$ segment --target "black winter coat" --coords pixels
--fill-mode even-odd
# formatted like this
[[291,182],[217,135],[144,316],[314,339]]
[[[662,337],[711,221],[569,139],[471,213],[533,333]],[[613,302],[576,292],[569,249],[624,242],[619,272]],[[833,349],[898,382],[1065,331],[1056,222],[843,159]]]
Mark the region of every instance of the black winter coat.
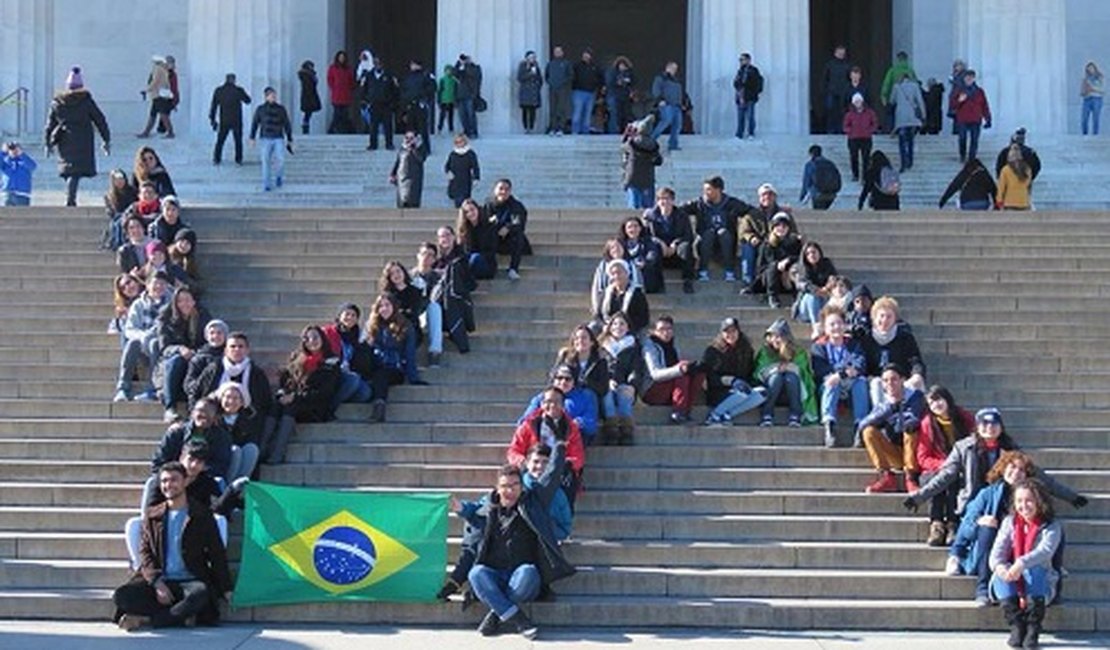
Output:
[[186,442],[192,439],[204,439],[209,446],[208,470],[213,476],[226,478],[231,456],[231,435],[220,423],[201,430],[196,430],[191,420],[183,423],[175,423],[168,428],[151,459],[151,469],[154,473],[165,463],[178,460]]
[[655,167],[661,165],[663,161],[658,143],[648,135],[641,134],[623,143],[621,148],[622,152],[622,187],[626,189],[630,187],[641,189],[646,188],[655,188]]
[[444,172],[452,174],[447,187],[447,196],[453,200],[460,200],[471,197],[473,184],[480,179],[480,169],[477,154],[469,148],[465,153],[461,154],[453,150],[447,157],[444,167]]
[[880,376],[882,367],[887,363],[895,363],[900,365],[905,373],[925,375],[926,369],[916,339],[908,327],[899,322],[897,335],[886,345],[881,345],[875,341],[870,332],[864,335],[861,341],[867,361],[867,374],[871,376]]
[[315,70],[301,68],[298,72],[298,76],[300,83],[300,111],[303,113],[313,113],[321,110],[322,106],[317,88],[318,82],[318,77]]
[[576,356],[563,354],[557,357],[555,365],[564,364],[571,366],[577,374],[576,385],[590,389],[597,395],[599,406],[603,397],[608,393],[610,376],[607,362],[603,355],[599,352],[591,355],[585,364],[581,364]]
[[105,144],[110,143],[111,137],[106,119],[89,92],[85,88],[66,92],[56,95],[51,104],[43,140],[51,148],[56,149],[59,157],[58,168],[60,177],[94,177],[97,173],[94,148],[94,127]]
[[722,351],[712,344],[706,348],[701,359],[701,365],[706,375],[706,402],[709,407],[716,407],[730,392],[733,379],[741,379],[751,384],[754,367],[754,351],[747,337],[741,334],[736,346]]
[[[263,416],[269,415],[272,409],[272,395],[269,381],[264,370],[252,361],[249,382],[247,389],[251,399],[251,407]],[[186,385],[186,392],[190,400],[190,407],[200,398],[210,394],[218,388],[220,379],[223,374],[222,357],[217,357],[213,362],[208,364],[200,373],[194,384],[191,393],[188,382]]]
[[669,245],[674,242],[685,242],[692,243],[694,239],[694,234],[688,215],[674,209],[669,217],[665,216],[664,217],[657,207],[645,210],[642,219],[647,231],[653,237]]
[[226,82],[214,90],[209,111],[209,122],[215,122],[218,114],[220,124],[231,126],[242,124],[242,105],[251,103],[251,99],[244,89],[233,83]]
[[739,219],[754,208],[750,205],[737,198],[726,194],[722,196],[722,205],[720,211],[724,222],[717,224],[712,222],[710,208],[704,198],[700,198],[675,207],[676,211],[684,215],[693,215],[695,219],[695,229],[698,234],[705,232],[711,227],[724,227],[735,236],[737,232]]
[[[323,361],[315,371],[309,374],[302,385],[295,384],[288,368],[283,368],[279,376],[278,384],[284,393],[294,395],[294,400],[290,405],[282,407],[287,414],[292,414],[298,423],[317,422],[326,422],[331,420],[334,414],[331,403],[340,381],[339,361],[337,357],[332,357]],[[252,369],[252,378],[255,373]]]
[[195,321],[197,326],[195,331],[190,332],[189,320],[173,318],[172,303],[164,308],[159,315],[158,322],[158,333],[163,359],[178,353],[180,348],[188,348],[194,351],[198,350],[206,344],[204,333],[205,326],[211,319],[207,311],[203,307],[196,306],[197,317]]

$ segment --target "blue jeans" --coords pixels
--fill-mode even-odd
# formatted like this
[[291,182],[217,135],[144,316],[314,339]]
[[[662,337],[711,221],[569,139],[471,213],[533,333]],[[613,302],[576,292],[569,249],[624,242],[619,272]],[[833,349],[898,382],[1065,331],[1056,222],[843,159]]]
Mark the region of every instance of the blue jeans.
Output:
[[606,94],[606,103],[608,114],[606,129],[606,133],[613,134],[620,134],[620,125],[618,125],[618,103],[615,94]]
[[[977,157],[979,137],[982,124],[978,123],[958,123],[959,155],[961,162],[965,161],[969,158],[973,158]],[[968,141],[968,140],[970,140],[970,147]]]
[[519,605],[532,601],[539,593],[541,586],[541,576],[536,566],[532,564],[523,564],[511,571],[494,569],[485,565],[477,564],[469,571],[468,580],[475,595],[495,612],[502,621],[509,619],[519,611]]
[[674,150],[679,148],[678,137],[682,127],[682,114],[680,106],[667,104],[659,108],[660,117],[659,122],[652,133],[652,138],[657,140],[659,136],[670,128],[668,143],[668,150]]
[[[1046,598],[1050,595],[1046,569],[1042,566],[1035,566],[1027,569],[1023,572],[1023,580],[1025,587],[1025,596],[1032,598]],[[1018,594],[1018,582],[1008,582],[992,574],[990,581],[990,593],[1000,600],[1008,598],[1016,598]]]
[[756,101],[750,101],[743,104],[737,104],[737,128],[736,137],[743,138],[746,126],[747,137],[754,137],[755,123],[755,113]]
[[459,115],[461,126],[465,135],[472,138],[478,135],[477,126],[477,116],[474,105],[474,99],[456,99],[456,107]]
[[[4,207],[25,207],[31,204],[30,196],[8,192],[4,192]],[[1096,121],[1095,133],[1097,134],[1097,116]]]
[[1098,135],[1100,128],[1100,117],[1103,101],[1103,96],[1088,96],[1083,98],[1082,103],[1082,115],[1081,122],[1083,135],[1087,135],[1089,121],[1092,121],[1093,135]]
[[474,252],[470,254],[468,261],[471,273],[474,279],[491,279],[495,277],[498,268],[495,254],[485,255],[478,252]]
[[176,403],[185,399],[183,383],[188,366],[188,362],[181,355],[175,354],[163,361],[163,379],[162,402],[164,407],[168,409],[173,407]]
[[629,186],[626,190],[626,194],[628,201],[628,207],[632,209],[647,209],[653,206],[654,187],[644,188],[637,188]]
[[603,398],[603,413],[606,418],[619,417],[626,417],[631,418],[633,413],[633,406],[635,398],[635,393],[628,384],[623,385],[618,385],[618,390],[610,390]]
[[820,323],[820,312],[826,302],[823,298],[811,293],[804,293],[799,296],[798,303],[799,321],[811,323]]
[[746,241],[742,241],[740,251],[741,281],[746,286],[751,286],[755,278],[755,270],[757,259],[758,249]]
[[763,418],[773,417],[774,407],[785,388],[787,396],[790,416],[800,418],[802,415],[801,381],[799,376],[793,372],[775,372],[771,376],[769,381],[766,385],[767,393],[766,398],[761,407],[761,414]]
[[157,355],[152,354],[142,341],[137,339],[127,339],[122,345],[116,389],[125,391],[130,397],[131,379],[137,369],[140,359],[145,356],[150,361],[157,359]]
[[260,138],[260,149],[263,187],[268,190],[272,187],[271,178],[275,178],[276,182],[280,185],[283,179],[285,151],[284,143],[281,138]]
[[841,378],[841,384],[832,390],[826,390],[822,381],[819,388],[822,422],[837,422],[837,408],[841,400],[842,386],[847,385],[847,398],[850,402],[853,415],[853,423],[857,424],[869,414],[869,404],[868,385],[865,378],[859,376],[850,379],[846,378]]
[[427,306],[425,310],[420,316],[420,324],[427,336],[428,346],[428,352],[438,354],[443,352],[443,315],[442,306],[437,302],[431,301]]
[[348,402],[361,403],[369,401],[372,395],[371,387],[359,374],[347,369],[341,369],[339,384],[332,400],[332,411],[338,408],[340,404]]
[[762,392],[751,390],[749,386],[747,390],[736,390],[734,381],[734,389],[711,411],[711,415],[723,416],[727,415],[730,420],[764,403],[764,396]]
[[574,90],[572,93],[572,133],[577,134],[589,134],[592,111],[595,97],[594,92],[581,90]]
[[914,138],[918,127],[902,127],[898,129],[899,151],[901,167],[902,171],[912,168],[914,155]]
[[960,210],[969,211],[985,211],[990,209],[990,204],[989,200],[984,199],[975,201],[961,202],[960,205]]

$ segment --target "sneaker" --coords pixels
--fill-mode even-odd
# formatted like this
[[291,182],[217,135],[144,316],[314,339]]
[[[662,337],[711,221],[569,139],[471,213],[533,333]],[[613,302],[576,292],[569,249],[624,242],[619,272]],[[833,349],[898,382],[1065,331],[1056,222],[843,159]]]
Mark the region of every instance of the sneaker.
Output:
[[990,598],[986,595],[977,595],[975,598],[975,606],[978,608],[988,608],[991,604]]
[[491,610],[487,614],[482,620],[478,628],[478,630],[481,635],[487,637],[499,635],[501,622],[497,614]]
[[279,176],[280,177],[277,177],[275,181],[275,185],[279,188],[283,186],[283,178]]
[[688,280],[684,280],[682,286],[683,292],[687,294],[691,294],[695,293],[695,290],[692,281]]
[[724,423],[720,416],[712,412],[710,412],[703,424],[703,426],[718,426]]
[[782,304],[777,296],[773,293],[768,293],[768,306],[774,309],[778,309],[782,307]]
[[178,417],[179,417],[177,411],[171,407],[164,410],[163,422],[168,424],[177,421]]
[[152,402],[158,400],[157,393],[155,390],[151,389],[146,391],[145,391],[134,397],[134,401],[139,402]]
[[762,416],[759,425],[761,427],[772,427],[774,424],[773,420],[773,416],[769,415],[764,415],[766,416]]
[[509,269],[507,273],[508,279],[512,281],[519,281],[521,277],[517,270],[513,269]]
[[790,415],[788,419],[788,427],[797,428],[801,427],[801,421],[800,417],[794,415]]
[[504,623],[509,626],[526,639],[531,640],[535,639],[538,634],[538,628],[521,609]]
[[115,403],[126,402],[130,399],[126,391],[120,388],[115,394],[112,400]]
[[949,555],[947,558],[944,571],[945,575],[950,576],[957,576],[961,575],[961,566],[959,558],[953,555]]
[[929,547],[941,547],[945,545],[945,540],[946,532],[943,522],[939,521],[932,521],[930,524],[930,530],[926,542]]
[[735,282],[736,278],[734,272],[730,271],[726,271],[724,276],[725,282]]
[[448,579],[437,593],[435,599],[446,602],[450,596],[458,593],[459,587],[455,581]]
[[702,270],[698,272],[698,282],[708,282],[710,279],[709,274],[707,270]]
[[271,191],[271,187],[268,185],[264,185],[262,189],[263,189],[264,192],[269,192]]
[[837,438],[836,425],[835,421],[829,420],[824,424],[824,443],[826,448],[835,448],[837,445]]
[[893,473],[888,471],[884,471],[877,480],[866,487],[865,493],[883,493],[898,492],[899,488],[897,479]]
[[688,415],[678,411],[675,411],[670,414],[670,421],[674,424],[680,425],[686,423],[690,419]]
[[738,293],[741,295],[753,295],[754,291],[749,282],[741,287]]
[[428,360],[428,367],[435,368],[440,366],[440,360],[441,356],[440,353],[429,353]]
[[130,632],[149,626],[150,621],[149,618],[132,614],[123,614],[118,621],[118,627],[122,630]]
[[957,532],[958,528],[958,524],[955,522],[946,522],[946,532],[945,545],[950,545],[954,542]]

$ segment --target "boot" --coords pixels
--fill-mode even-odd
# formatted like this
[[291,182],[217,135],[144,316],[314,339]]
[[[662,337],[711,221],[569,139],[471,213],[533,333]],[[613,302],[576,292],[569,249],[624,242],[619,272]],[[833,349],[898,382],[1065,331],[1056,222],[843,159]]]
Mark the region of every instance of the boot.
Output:
[[826,448],[835,448],[837,445],[837,438],[836,423],[830,419],[824,426],[824,443]]
[[385,421],[385,414],[386,404],[384,400],[380,399],[376,399],[371,404],[371,412],[368,420],[372,423],[379,423]]
[[1039,648],[1039,638],[1046,609],[1046,600],[1042,597],[1030,598],[1025,611],[1025,632],[1022,647],[1026,649],[1032,649]]
[[602,446],[608,446],[617,444],[619,436],[619,427],[617,418],[608,418],[603,421],[601,428],[598,442]]
[[945,546],[946,530],[942,521],[930,521],[930,531],[927,540],[927,545],[933,547]]
[[871,493],[898,492],[898,481],[894,474],[888,470],[882,470],[877,480],[867,486],[864,492]]
[[630,446],[633,444],[634,422],[630,417],[619,418],[617,444],[621,446]]
[[1006,621],[1010,629],[1010,635],[1007,641],[1008,646],[1016,648],[1022,647],[1023,640],[1027,638],[1027,628],[1026,613],[1020,609],[1017,597],[1004,598],[1001,602],[1001,607]]

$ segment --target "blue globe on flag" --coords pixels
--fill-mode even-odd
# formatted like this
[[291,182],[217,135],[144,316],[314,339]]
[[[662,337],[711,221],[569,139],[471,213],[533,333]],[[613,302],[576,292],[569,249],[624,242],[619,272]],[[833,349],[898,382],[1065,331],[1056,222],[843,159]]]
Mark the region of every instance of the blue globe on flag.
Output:
[[313,563],[318,575],[329,583],[340,585],[348,585],[356,583],[367,577],[373,570],[377,561],[377,551],[370,537],[358,529],[347,526],[335,526],[324,531],[317,539],[313,547]]

